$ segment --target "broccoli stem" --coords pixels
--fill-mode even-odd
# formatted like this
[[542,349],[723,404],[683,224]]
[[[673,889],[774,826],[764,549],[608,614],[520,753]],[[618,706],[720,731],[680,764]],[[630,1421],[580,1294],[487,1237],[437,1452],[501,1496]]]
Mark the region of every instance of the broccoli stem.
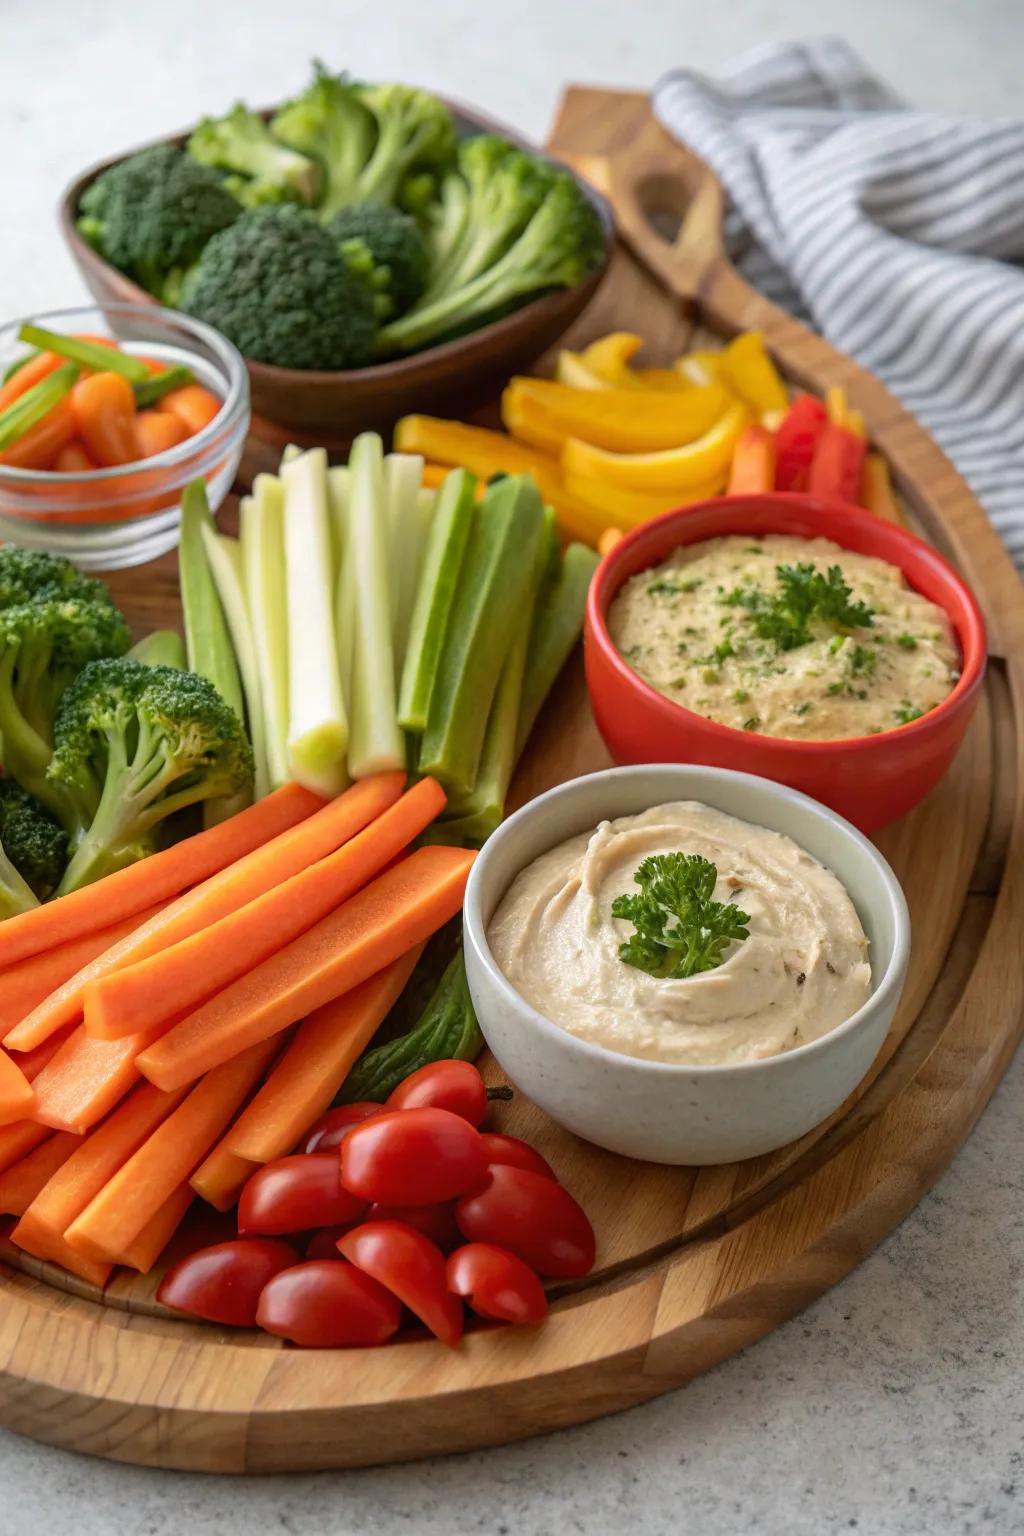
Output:
[[0,843],[0,921],[27,911],[40,904],[31,889],[10,860]]

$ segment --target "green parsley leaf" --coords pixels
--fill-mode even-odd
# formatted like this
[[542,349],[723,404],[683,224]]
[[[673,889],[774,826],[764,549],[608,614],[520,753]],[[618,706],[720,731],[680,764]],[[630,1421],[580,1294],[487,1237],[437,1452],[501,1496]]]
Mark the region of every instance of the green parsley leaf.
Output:
[[841,629],[869,627],[873,624],[873,610],[864,602],[852,600],[852,589],[846,584],[839,566],[830,566],[825,576],[809,563],[776,566],[779,590],[771,596],[758,587],[738,587],[723,598],[727,606],[744,608],[750,616],[757,636],[775,645],[778,650],[790,650],[809,643],[813,637],[810,624],[815,619]]
[[659,978],[683,979],[717,967],[723,961],[728,944],[747,939],[749,916],[734,905],[713,900],[717,876],[716,864],[697,855],[676,852],[651,856],[643,860],[633,877],[641,892],[616,897],[611,910],[614,917],[633,923],[636,931],[619,949],[619,958],[626,963]]

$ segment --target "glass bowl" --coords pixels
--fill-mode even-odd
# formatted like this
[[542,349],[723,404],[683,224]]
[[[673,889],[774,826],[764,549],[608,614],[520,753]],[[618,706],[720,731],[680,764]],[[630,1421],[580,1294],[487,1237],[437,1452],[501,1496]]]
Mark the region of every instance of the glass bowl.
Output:
[[[181,490],[194,479],[205,477],[211,509],[220,506],[234,481],[250,422],[249,385],[244,361],[235,347],[211,327],[173,311],[130,304],[110,304],[54,311],[27,318],[51,331],[112,336],[123,351],[190,368],[196,380],[222,399],[221,411],[204,429],[175,447],[133,464],[81,473],[60,473],[0,466],[0,539],[67,556],[83,569],[111,569],[141,564],[174,548],[179,535]],[[0,326],[0,372],[27,350],[17,337],[24,318]]]

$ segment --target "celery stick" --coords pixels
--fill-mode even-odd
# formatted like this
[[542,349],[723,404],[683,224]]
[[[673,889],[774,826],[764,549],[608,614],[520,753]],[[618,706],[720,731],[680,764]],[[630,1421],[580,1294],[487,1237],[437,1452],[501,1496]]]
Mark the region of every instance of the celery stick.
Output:
[[581,632],[589,584],[598,563],[597,553],[583,544],[573,543],[567,547],[556,580],[544,585],[539,596],[533,621],[522,693],[516,742],[516,758],[520,755],[546,698],[574,647]]
[[318,447],[284,463],[281,475],[285,496],[284,535],[288,625],[289,687],[289,766],[295,779],[325,796],[336,794],[344,787],[348,724],[341,688],[334,623],[326,452]]
[[183,365],[176,365],[167,368],[159,374],[147,377],[141,382],[132,383],[136,406],[139,410],[156,405],[166,394],[195,382],[195,377],[191,369]]
[[[342,561],[346,539],[350,477],[348,467],[336,466],[328,469],[328,507],[331,532],[332,581],[336,583],[340,580]],[[343,689],[346,682],[343,677]]]
[[423,458],[417,455],[391,453],[384,460],[384,487],[388,529],[389,579],[391,597],[392,641],[396,672],[396,688],[400,681],[415,594],[420,552],[419,494],[422,486]]
[[328,470],[328,492],[334,544],[338,554],[336,573],[334,577],[334,608],[337,649],[340,679],[347,715],[351,718],[352,659],[355,625],[355,610],[349,530],[350,476],[347,468],[335,467]]
[[176,631],[164,629],[151,632],[133,646],[128,653],[129,658],[150,666],[162,665],[184,670],[186,666],[184,642]]
[[9,448],[52,412],[71,391],[79,378],[80,370],[76,364],[66,363],[30,387],[0,413],[0,451]]
[[283,450],[279,467],[283,470],[284,466],[302,456],[305,450],[295,443],[288,443]]
[[271,788],[278,787],[290,778],[288,755],[288,628],[284,543],[284,490],[278,478],[262,473],[253,481],[253,495],[242,500],[240,515],[240,533],[247,602],[251,619],[256,664],[263,704],[268,775]]
[[351,478],[346,559],[348,591],[352,594],[354,613],[351,680],[352,722],[349,768],[354,779],[388,769],[404,768],[406,759],[405,742],[397,721],[394,654],[392,643],[391,604],[387,578],[387,531],[384,500],[382,443],[378,435],[366,432],[355,439],[350,457]]
[[543,507],[535,484],[528,475],[504,478],[488,490],[473,523],[451,613],[419,758],[420,772],[435,775],[450,793],[466,794],[474,787],[489,714],[516,621],[534,586],[538,545],[544,525]]
[[475,513],[475,480],[467,471],[460,469],[450,472],[436,496],[434,513],[421,562],[415,601],[413,605],[399,695],[399,722],[406,731],[422,732],[426,726],[448,622]]
[[197,480],[187,486],[182,497],[179,554],[179,582],[183,608],[186,650],[189,669],[207,678],[240,718],[244,721],[244,701],[237,663],[220,599],[207,561],[202,531],[204,526],[214,527],[208,504],[204,480]]
[[19,329],[19,340],[64,357],[70,361],[98,372],[114,372],[134,383],[145,381],[151,377],[151,368],[146,362],[117,348],[51,331],[27,322]]
[[253,750],[255,773],[255,797],[260,800],[269,792],[270,786],[266,748],[265,718],[259,671],[246,595],[242,555],[239,541],[217,533],[212,523],[202,525],[202,536],[207,557],[222,605],[240,671],[246,703],[250,738]]

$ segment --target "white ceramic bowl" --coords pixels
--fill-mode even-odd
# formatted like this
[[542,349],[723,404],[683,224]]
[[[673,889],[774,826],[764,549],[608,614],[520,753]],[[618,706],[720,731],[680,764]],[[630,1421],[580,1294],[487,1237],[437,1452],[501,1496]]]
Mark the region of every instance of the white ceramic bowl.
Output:
[[[487,1043],[512,1081],[558,1122],[593,1143],[633,1158],[672,1164],[718,1164],[764,1154],[794,1140],[828,1117],[863,1079],[886,1037],[903,988],[910,949],[910,924],[905,898],[891,868],[867,838],[835,813],[797,791],[762,778],[711,767],[669,764],[620,767],[570,781],[534,799],[509,818],[486,843],[471,872],[464,907],[466,965],[471,995]],[[834,872],[849,892],[870,942],[872,996],[855,1014],[826,1036],[775,1057],[739,1065],[692,1067],[633,1058],[582,1040],[544,1017],[522,998],[493,961],[485,932],[494,910],[515,876],[541,853],[601,822],[676,800],[698,800],[734,816],[787,835]]]

